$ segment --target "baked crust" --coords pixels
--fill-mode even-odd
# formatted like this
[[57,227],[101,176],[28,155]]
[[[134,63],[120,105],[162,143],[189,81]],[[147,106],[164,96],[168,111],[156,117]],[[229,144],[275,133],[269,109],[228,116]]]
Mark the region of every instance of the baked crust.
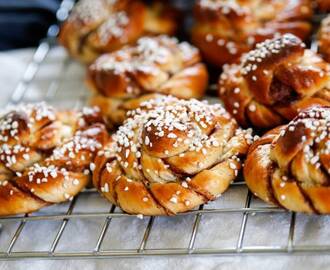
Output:
[[330,107],[325,107],[315,106],[299,113],[299,115],[287,125],[273,129],[267,133],[252,145],[249,151],[244,167],[244,174],[245,180],[249,188],[253,193],[264,201],[276,204],[291,211],[311,213],[330,214],[330,191],[329,187],[330,157],[330,152],[329,147],[330,143]]
[[273,0],[269,1],[257,0],[237,0],[233,1],[223,0],[200,0],[196,2],[195,11],[195,24],[192,30],[192,41],[201,51],[204,59],[210,63],[217,66],[221,66],[227,63],[233,63],[237,61],[242,54],[247,52],[254,48],[256,44],[263,41],[285,33],[292,33],[303,39],[307,38],[311,30],[310,20],[313,12],[311,0]]
[[330,92],[329,88],[330,78],[330,65],[312,51],[307,49],[300,39],[293,35],[286,34],[280,37],[258,44],[256,49],[243,56],[240,63],[231,65],[225,66],[219,80],[219,94],[224,103],[226,108],[236,119],[243,126],[252,126],[263,129],[268,129],[286,123],[291,120],[302,110],[308,107],[316,105],[330,105]]
[[100,107],[102,112],[107,118],[110,125],[115,126],[121,124],[125,118],[128,110],[136,109],[141,102],[154,97],[158,94],[171,95],[185,99],[202,97],[206,89],[208,80],[208,73],[204,64],[200,63],[200,57],[199,52],[196,48],[185,42],[180,42],[175,38],[162,35],[161,36],[140,38],[137,43],[112,53],[103,55],[96,60],[89,68],[86,81],[90,89],[94,91],[94,95],[91,99],[91,105]]
[[107,133],[101,117],[97,110],[87,108],[80,112],[76,111],[58,111],[43,103],[39,104],[16,106],[0,117],[0,216],[30,213],[50,204],[63,202],[71,199],[89,183],[90,165],[94,158],[97,151],[107,139]]
[[322,20],[320,28],[318,34],[318,39],[319,51],[323,57],[327,62],[330,62],[330,16],[328,16]]
[[80,0],[76,5],[66,21],[62,25],[59,37],[60,43],[67,49],[71,56],[85,63],[90,63],[97,58],[100,54],[113,51],[119,49],[123,46],[134,42],[143,35],[148,34],[174,34],[177,27],[177,11],[172,8],[167,6],[161,1],[157,1],[153,4],[148,6],[139,0]]
[[219,197],[236,177],[241,167],[241,158],[245,155],[252,140],[251,132],[240,129],[237,124],[219,104],[212,105],[192,99],[188,100],[182,100],[169,96],[164,96],[142,103],[139,109],[129,112],[130,116],[113,136],[106,147],[100,153],[95,160],[96,168],[93,175],[94,185],[107,200],[119,206],[126,212],[133,214],[154,215],[172,215],[190,210],[201,204]]

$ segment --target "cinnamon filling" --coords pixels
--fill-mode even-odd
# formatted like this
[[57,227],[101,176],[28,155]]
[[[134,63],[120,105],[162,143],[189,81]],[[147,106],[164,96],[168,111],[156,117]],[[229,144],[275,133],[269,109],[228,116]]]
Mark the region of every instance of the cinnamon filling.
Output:
[[270,90],[269,94],[273,102],[277,104],[282,105],[288,104],[297,99],[299,97],[298,96],[294,89],[288,85],[285,84],[281,81],[275,77],[274,77],[270,86]]

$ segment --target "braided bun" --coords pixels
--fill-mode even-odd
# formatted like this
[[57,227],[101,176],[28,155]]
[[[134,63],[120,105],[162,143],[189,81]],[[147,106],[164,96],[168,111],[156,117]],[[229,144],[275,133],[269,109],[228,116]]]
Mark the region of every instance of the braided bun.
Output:
[[156,93],[173,95],[182,98],[198,98],[203,96],[207,85],[208,75],[205,65],[200,63],[200,56],[197,49],[185,42],[178,43],[177,39],[166,36],[159,36],[155,37],[146,37],[140,38],[134,46],[128,46],[118,51],[108,54],[102,55],[89,67],[87,79],[87,84],[95,93],[91,100],[92,105],[100,107],[103,114],[107,117],[110,124],[115,125],[121,124],[125,117],[127,111],[138,107],[141,102],[154,97]]
[[313,105],[330,105],[330,92],[329,88],[330,78],[330,65],[313,52],[307,49],[300,39],[290,34],[287,34],[282,37],[266,41],[257,45],[257,48],[243,57],[240,64],[235,64],[225,67],[219,81],[219,93],[225,104],[226,109],[233,115],[242,126],[252,126],[265,129],[270,128],[289,121],[295,117],[299,111]]
[[113,51],[120,48],[126,44],[132,43],[144,34],[173,34],[176,29],[176,12],[166,6],[162,3],[158,2],[148,7],[141,0],[80,0],[73,9],[69,17],[64,23],[60,30],[59,40],[62,45],[67,48],[71,56],[85,63],[89,63],[102,53]]
[[322,20],[319,32],[318,31],[318,36],[319,50],[323,57],[327,62],[330,62],[330,15],[324,19]]
[[236,0],[232,1],[224,0],[200,0],[196,2],[195,11],[195,17],[196,23],[192,30],[192,41],[201,51],[205,59],[212,64],[219,66],[229,63],[233,63],[237,61],[242,54],[249,51],[254,48],[256,44],[279,34],[290,33],[294,34],[303,39],[307,38],[311,29],[311,25],[309,21],[312,15],[312,8],[310,0],[273,0],[269,1],[251,0]]
[[180,100],[170,96],[166,96],[144,102],[139,109],[129,112],[130,116],[113,136],[106,147],[97,157],[95,162],[96,168],[93,175],[93,181],[95,186],[110,202],[119,206],[127,213],[149,215],[171,215],[190,210],[201,204],[214,199],[221,195],[236,177],[241,167],[240,157],[245,155],[252,138],[250,133],[239,129],[236,123],[219,104],[211,105],[195,100]]
[[98,112],[93,109],[85,109],[81,112],[66,111],[60,112],[43,103],[32,105],[22,105],[14,108],[0,118],[0,216],[33,212],[50,204],[63,202],[69,200],[85,187],[89,179],[89,166],[96,152],[107,139],[107,134]]
[[270,131],[251,146],[244,168],[244,174],[247,185],[254,194],[265,201],[273,203],[290,210],[299,212],[329,214],[330,212],[330,191],[329,187],[330,173],[330,107],[316,107],[318,106],[303,111],[293,120],[288,125],[276,128]]

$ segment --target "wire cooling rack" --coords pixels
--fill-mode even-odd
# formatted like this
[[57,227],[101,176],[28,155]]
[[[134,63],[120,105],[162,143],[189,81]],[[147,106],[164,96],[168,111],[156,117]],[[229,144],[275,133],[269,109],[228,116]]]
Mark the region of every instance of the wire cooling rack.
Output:
[[[86,196],[98,195],[94,188],[85,190],[70,202],[62,205],[59,210],[47,212],[47,209],[30,215],[0,218],[0,224],[9,228],[13,235],[4,235],[0,227],[0,260],[26,259],[31,258],[55,259],[131,257],[183,255],[195,256],[200,255],[218,255],[259,254],[263,253],[272,254],[292,254],[299,253],[318,254],[322,252],[330,252],[330,243],[312,243],[307,241],[297,244],[295,230],[297,230],[296,214],[265,204],[251,195],[243,181],[239,181],[232,184],[230,189],[219,201],[226,200],[227,194],[235,192],[239,197],[239,203],[218,206],[212,203],[186,213],[180,214],[176,217],[165,217],[168,220],[177,218],[190,220],[182,223],[186,226],[179,228],[186,233],[186,241],[182,247],[171,247],[170,240],[164,241],[168,245],[161,247],[152,247],[150,238],[159,219],[164,219],[164,217],[146,217],[138,230],[139,237],[135,237],[136,247],[122,248],[115,246],[105,247],[112,231],[117,230],[115,221],[125,219],[126,227],[135,226],[137,217],[122,212],[111,204],[108,211],[101,209],[95,209],[88,211],[79,206],[79,202],[86,200]],[[82,75],[74,77],[72,70],[77,69],[77,65],[67,57],[56,63],[57,68],[52,73],[52,79],[44,80],[43,71],[50,62],[55,61],[52,55],[57,50],[56,43],[56,37],[58,33],[58,25],[53,25],[49,29],[46,39],[42,41],[36,50],[19,83],[13,92],[8,102],[10,104],[16,104],[22,102],[35,102],[43,100],[53,104],[74,107],[79,107],[85,104],[89,92],[84,88]],[[203,245],[196,245],[196,241],[201,233],[201,227],[207,218],[213,219],[220,218],[220,222],[227,223],[234,216],[239,221],[235,235],[231,236],[225,246],[218,247],[210,246],[208,242]],[[99,223],[97,237],[91,240],[93,246],[85,250],[69,249],[62,250],[58,248],[63,241],[73,241],[71,240],[63,240],[70,223],[77,221],[82,222],[88,222],[96,219]],[[24,230],[32,223],[46,224],[51,222],[56,222],[52,232],[53,236],[46,245],[46,249],[36,251],[32,244],[22,250],[15,250]],[[272,237],[260,245],[247,240],[252,233],[260,233],[274,229],[274,234],[281,230],[282,241],[275,241]],[[64,0],[57,14],[59,21],[64,20],[74,4],[74,0]],[[281,214],[283,222],[275,223],[275,228],[271,227],[267,228],[267,220]],[[257,217],[264,221],[264,227],[253,228],[254,223],[252,219]],[[220,233],[214,232],[213,242],[221,241],[227,232]],[[323,217],[302,215],[304,219],[312,222]],[[35,94],[35,84],[39,84],[43,91]],[[70,89],[62,86],[70,82]],[[7,238],[6,244],[2,243],[1,238]],[[316,16],[315,21],[319,21],[322,17]],[[312,42],[312,48],[316,49],[315,43]],[[251,233],[249,226],[256,231]],[[31,237],[37,237],[37,231]]]

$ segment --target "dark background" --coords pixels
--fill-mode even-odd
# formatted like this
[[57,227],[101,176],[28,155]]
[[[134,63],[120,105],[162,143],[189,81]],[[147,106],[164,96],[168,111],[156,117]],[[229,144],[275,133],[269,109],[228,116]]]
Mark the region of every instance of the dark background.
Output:
[[[39,40],[46,36],[48,28],[50,25],[56,22],[56,12],[60,6],[61,0],[0,0],[0,51],[21,48],[38,46]],[[167,3],[175,6],[183,12],[189,14],[195,0],[162,0]],[[187,28],[191,23],[190,16],[185,16],[185,21],[179,34],[182,38],[186,34],[183,30]],[[153,0],[143,0],[147,3],[151,2]]]
[[41,38],[42,38],[46,35],[49,25],[56,22],[56,12],[59,7],[61,0],[0,0],[0,50],[4,50],[36,46]]

